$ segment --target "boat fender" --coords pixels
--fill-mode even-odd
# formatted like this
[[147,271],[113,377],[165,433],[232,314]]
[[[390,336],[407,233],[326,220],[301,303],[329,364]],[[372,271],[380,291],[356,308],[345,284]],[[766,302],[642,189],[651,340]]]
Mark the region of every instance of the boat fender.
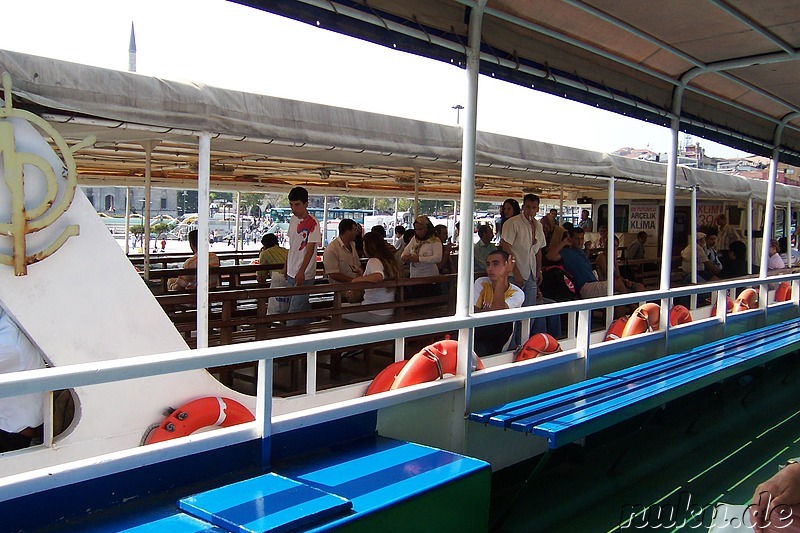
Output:
[[792,290],[791,283],[787,281],[782,281],[779,285],[775,293],[775,302],[785,302],[790,300],[792,296]]
[[[734,301],[733,300],[730,296],[726,296],[726,309],[727,313],[730,313],[733,309],[734,305]],[[716,316],[716,310],[717,308],[716,303],[716,301],[712,307],[710,315],[711,317]]]
[[174,411],[165,418],[163,422],[147,434],[144,440],[145,444],[150,444],[190,435],[201,428],[210,427],[228,427],[239,424],[254,421],[254,416],[245,406],[229,398],[217,397],[203,397],[187,403]]
[[659,330],[660,306],[654,303],[645,303],[638,307],[630,317],[627,322],[622,332],[622,337],[627,337],[646,332]]
[[669,318],[670,326],[675,326],[687,323],[692,322],[693,319],[690,311],[685,306],[681,305],[674,305],[670,311]]
[[758,293],[753,288],[747,288],[741,292],[734,303],[732,312],[735,313],[751,309],[754,309],[758,307]]
[[622,333],[630,316],[626,315],[613,321],[609,327],[607,331],[605,336],[604,341],[618,340],[622,337]]
[[547,333],[537,333],[532,336],[520,347],[515,352],[514,362],[518,362],[535,358],[541,355],[547,355],[559,352],[563,349],[556,339]]

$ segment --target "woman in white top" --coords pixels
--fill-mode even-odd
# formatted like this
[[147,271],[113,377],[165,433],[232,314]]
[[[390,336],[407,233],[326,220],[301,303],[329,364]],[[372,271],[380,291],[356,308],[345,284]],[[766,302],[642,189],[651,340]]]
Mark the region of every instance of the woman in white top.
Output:
[[[369,258],[363,275],[353,279],[350,283],[369,282],[377,283],[382,281],[395,280],[400,277],[400,268],[395,259],[393,251],[382,237],[374,232],[369,232],[364,237],[364,246],[365,254]],[[393,309],[379,309],[371,311],[365,311],[343,315],[344,319],[356,322],[373,324],[386,322],[393,314]],[[364,298],[361,305],[395,302],[395,288],[369,288],[364,290]]]
[[442,259],[442,243],[436,235],[435,228],[427,216],[422,215],[417,217],[414,222],[415,235],[406,247],[402,256],[403,261],[410,264],[410,278],[416,278],[434,276],[439,276],[439,271],[437,265]]

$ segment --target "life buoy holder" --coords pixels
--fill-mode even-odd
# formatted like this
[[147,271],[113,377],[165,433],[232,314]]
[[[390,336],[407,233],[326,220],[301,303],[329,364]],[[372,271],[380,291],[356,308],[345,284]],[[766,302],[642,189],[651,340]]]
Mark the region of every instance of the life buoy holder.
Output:
[[792,296],[792,288],[791,283],[787,281],[782,281],[779,285],[775,293],[775,302],[785,302],[790,300]]
[[546,333],[537,333],[530,337],[521,347],[516,350],[515,355],[514,362],[519,362],[535,358],[541,355],[548,355],[559,352],[563,349],[554,337]]
[[165,441],[189,435],[202,428],[209,427],[228,427],[243,423],[255,421],[254,416],[247,408],[238,402],[229,398],[217,397],[204,397],[189,402],[174,411],[166,417],[162,423],[152,430],[145,436],[144,443],[149,444]]
[[613,321],[609,327],[606,333],[604,340],[605,341],[617,340],[621,338],[624,328],[629,318],[628,314]]
[[670,311],[669,318],[670,326],[675,326],[687,323],[692,322],[693,318],[689,309],[682,305],[674,305]]
[[751,288],[747,288],[741,292],[734,303],[732,311],[734,313],[757,308],[758,306],[758,295],[757,291]]
[[626,323],[622,333],[623,338],[651,331],[659,330],[660,306],[654,303],[645,303],[638,307],[630,317]]

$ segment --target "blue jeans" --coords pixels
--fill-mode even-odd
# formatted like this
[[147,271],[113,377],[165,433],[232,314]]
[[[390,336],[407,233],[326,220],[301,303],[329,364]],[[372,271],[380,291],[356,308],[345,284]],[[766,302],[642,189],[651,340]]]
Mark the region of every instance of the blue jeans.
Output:
[[[309,293],[304,295],[295,295],[290,297],[288,313],[310,311],[311,309],[309,298]],[[287,320],[287,326],[297,326],[306,324],[311,322],[311,319],[307,318],[305,319]],[[292,287],[296,286],[294,277],[287,276],[287,287]],[[314,279],[309,280],[304,280],[303,286],[313,285]]]

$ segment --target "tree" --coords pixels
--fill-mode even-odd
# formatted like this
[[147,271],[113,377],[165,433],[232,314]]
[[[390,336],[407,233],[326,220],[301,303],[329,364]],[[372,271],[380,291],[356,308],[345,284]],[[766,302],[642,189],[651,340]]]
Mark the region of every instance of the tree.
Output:
[[372,200],[368,198],[359,197],[339,196],[339,204],[341,208],[348,209],[372,209]]

